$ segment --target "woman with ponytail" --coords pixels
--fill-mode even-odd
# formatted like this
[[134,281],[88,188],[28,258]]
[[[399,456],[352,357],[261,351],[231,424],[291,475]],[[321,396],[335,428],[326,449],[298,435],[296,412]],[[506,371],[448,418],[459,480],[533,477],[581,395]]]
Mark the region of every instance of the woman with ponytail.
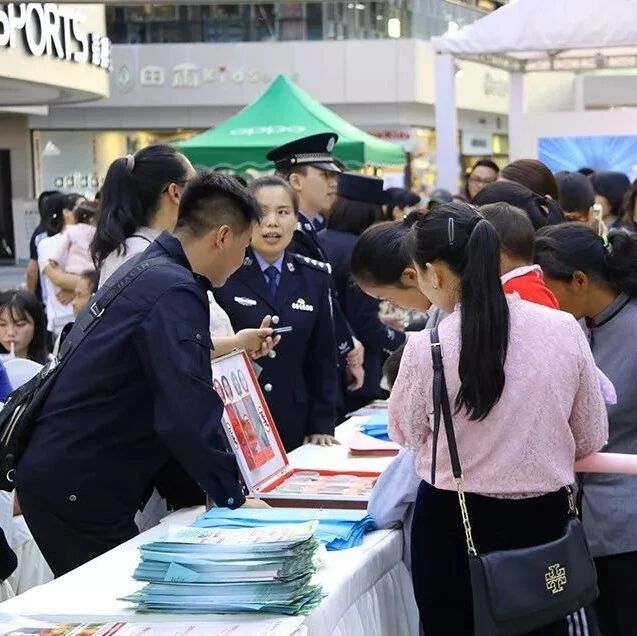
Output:
[[[609,436],[605,452],[637,454],[637,235],[624,230],[611,230],[606,238],[599,237],[594,230],[583,224],[571,223],[541,230],[536,241],[536,261],[543,269],[546,283],[556,296],[562,309],[586,321],[586,331],[594,358],[598,366],[614,384],[618,403],[608,406]],[[606,636],[627,636],[635,633],[634,590],[637,577],[637,477],[621,475],[586,474],[583,478],[583,521],[598,572],[600,596],[596,604],[602,633]]]
[[[96,268],[100,272],[99,287],[103,285],[123,263],[144,251],[164,231],[173,232],[178,218],[178,207],[186,182],[196,174],[187,158],[170,146],[155,145],[146,147],[131,155],[117,159],[110,165],[100,195],[100,209],[95,233],[91,248],[91,255]],[[157,485],[158,489],[168,497],[170,507],[177,508],[199,502],[201,495],[199,488],[175,461],[171,460],[165,467]],[[140,531],[155,526],[167,511],[166,504],[155,490],[143,510],[135,518]]]
[[[565,487],[574,482],[573,461],[601,448],[607,437],[606,413],[591,352],[578,323],[567,314],[504,293],[500,279],[500,243],[496,231],[471,205],[451,202],[418,219],[410,230],[409,245],[421,292],[450,316],[440,323],[439,334],[458,450],[463,469],[465,494],[476,548],[479,553],[537,545],[562,537],[569,507]],[[412,575],[424,633],[430,636],[463,636],[473,634],[473,612],[466,542],[445,434],[437,439],[435,486],[432,477],[433,437],[433,376],[430,331],[426,330],[409,338],[390,400],[390,434],[396,442],[416,452],[416,471],[422,479],[416,500],[412,530]],[[534,636],[568,634],[567,619],[533,632]]]
[[363,232],[354,246],[350,261],[351,275],[362,290],[367,294],[381,300],[386,300],[399,307],[424,312],[431,308],[431,302],[423,295],[418,286],[417,274],[406,243],[411,225],[420,217],[420,213],[414,211],[403,220],[376,224]]
[[484,187],[474,198],[473,203],[478,206],[504,202],[519,208],[525,212],[536,230],[546,226],[563,223],[567,220],[557,200],[550,197],[538,194],[522,184],[511,181],[500,180]]
[[109,167],[100,196],[100,211],[95,235],[91,247],[91,253],[96,267],[100,272],[100,287],[119,266],[138,253],[143,252],[163,230],[172,231],[176,225],[179,201],[185,185],[189,179],[195,175],[194,169],[186,157],[170,146],[155,145],[144,148],[136,153],[116,160]]

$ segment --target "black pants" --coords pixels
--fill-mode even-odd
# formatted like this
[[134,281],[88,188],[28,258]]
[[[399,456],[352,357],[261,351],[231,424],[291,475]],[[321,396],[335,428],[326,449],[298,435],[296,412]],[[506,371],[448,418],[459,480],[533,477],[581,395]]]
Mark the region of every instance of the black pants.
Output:
[[[457,493],[436,489],[423,480],[419,488],[412,526],[412,571],[414,590],[425,636],[473,636],[473,613],[467,551]],[[567,518],[568,504],[565,492],[561,491],[536,498],[512,500],[491,498],[473,494],[466,495],[468,509],[476,549],[480,552],[533,546],[556,539],[562,535]],[[532,632],[533,636],[568,636],[567,620],[562,621]]]
[[21,490],[17,494],[26,523],[46,561],[56,577],[60,576],[134,537],[138,532],[133,520],[128,521],[124,520],[115,526],[103,526],[63,519],[50,508],[50,504],[45,499]]
[[637,552],[627,553],[596,558],[595,563],[597,570],[600,595],[595,605],[600,629],[602,636],[635,636],[637,632],[637,620],[635,616],[635,585],[637,581]]

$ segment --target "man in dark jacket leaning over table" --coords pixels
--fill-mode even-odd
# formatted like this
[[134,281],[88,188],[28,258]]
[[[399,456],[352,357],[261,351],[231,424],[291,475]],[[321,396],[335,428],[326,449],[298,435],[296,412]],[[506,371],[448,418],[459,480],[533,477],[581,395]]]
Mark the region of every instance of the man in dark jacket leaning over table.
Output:
[[32,436],[16,470],[17,491],[26,522],[56,577],[103,553],[138,534],[133,517],[147,497],[161,468],[174,456],[218,505],[235,508],[246,504],[234,455],[225,451],[220,428],[223,406],[211,383],[208,289],[222,284],[240,266],[260,209],[250,195],[232,179],[213,172],[195,177],[183,192],[175,234],[162,233],[139,259],[168,256],[172,262],[148,268],[113,300],[92,330],[66,362],[42,408]]

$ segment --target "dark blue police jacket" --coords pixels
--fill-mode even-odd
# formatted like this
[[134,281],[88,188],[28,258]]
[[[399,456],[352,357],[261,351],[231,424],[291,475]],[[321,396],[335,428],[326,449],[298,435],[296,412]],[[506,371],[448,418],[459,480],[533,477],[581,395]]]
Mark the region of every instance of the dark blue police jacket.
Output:
[[[327,257],[321,246],[314,224],[303,213],[299,213],[299,219],[290,251],[320,262],[328,262]],[[344,365],[343,357],[354,348],[353,337],[353,331],[346,318],[338,297],[338,292],[332,281],[332,287],[333,311],[338,358],[337,363]]]
[[176,263],[151,267],[130,284],[109,306],[101,319],[66,362],[42,408],[36,427],[16,471],[17,492],[26,492],[71,526],[93,532],[129,527],[163,466],[174,456],[219,506],[236,507],[244,503],[235,456],[226,452],[220,427],[223,405],[211,383],[208,281],[194,274],[178,240],[165,232],[142,254],[141,259],[169,255]]
[[351,254],[358,238],[355,234],[328,229],[319,233],[318,237],[332,267],[334,280],[345,315],[353,329],[356,337],[363,345],[365,349],[364,367],[365,371],[365,380],[362,388],[346,395],[348,403],[353,408],[377,398],[381,395],[380,382],[382,375],[382,366],[386,352],[392,352],[405,342],[405,334],[385,326],[379,319],[379,301],[365,294],[351,278],[350,267]]
[[301,445],[305,435],[323,433],[333,435],[336,415],[337,374],[335,336],[330,304],[330,280],[328,265],[286,252],[276,295],[272,298],[260,266],[249,250],[243,265],[214,295],[220,305],[228,314],[235,330],[257,327],[266,315],[272,315],[276,326],[292,326],[293,332],[282,334],[280,343],[269,357],[260,358],[256,363],[264,369],[259,377],[259,382],[285,447],[289,451]]

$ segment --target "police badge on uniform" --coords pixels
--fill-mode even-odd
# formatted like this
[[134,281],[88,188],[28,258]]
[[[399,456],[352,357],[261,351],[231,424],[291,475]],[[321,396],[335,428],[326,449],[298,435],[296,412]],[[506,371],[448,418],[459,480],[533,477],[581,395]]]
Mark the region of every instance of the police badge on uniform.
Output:
[[299,311],[312,312],[314,311],[314,306],[306,303],[306,302],[303,298],[299,298],[299,299],[291,304],[292,308]]
[[257,301],[253,299],[248,298],[235,296],[234,301],[243,306],[255,306],[257,305]]

